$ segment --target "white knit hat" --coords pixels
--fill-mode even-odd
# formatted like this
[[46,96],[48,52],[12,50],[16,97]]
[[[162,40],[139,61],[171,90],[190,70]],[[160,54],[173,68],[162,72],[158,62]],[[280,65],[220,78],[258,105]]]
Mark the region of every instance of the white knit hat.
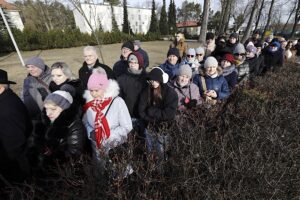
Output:
[[192,76],[192,71],[191,67],[187,64],[183,64],[185,65],[180,65],[179,67],[178,76],[186,75],[187,76],[191,78]]
[[198,47],[197,49],[196,47],[196,54],[200,54],[204,55],[205,51],[206,50],[202,47]]
[[217,59],[211,56],[208,56],[210,57],[206,57],[208,58],[206,59],[204,64],[204,68],[213,67],[218,67],[218,61],[216,60]]

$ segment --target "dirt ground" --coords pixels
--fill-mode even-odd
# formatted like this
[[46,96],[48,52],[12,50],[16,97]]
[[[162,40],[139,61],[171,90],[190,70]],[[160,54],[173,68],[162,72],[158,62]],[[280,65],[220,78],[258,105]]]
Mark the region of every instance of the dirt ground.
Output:
[[[83,55],[82,53],[83,47],[74,47],[76,48],[58,49],[45,50],[27,51],[21,52],[24,60],[30,57],[35,56],[39,56],[44,59],[45,63],[50,67],[53,63],[59,61],[63,61],[67,63],[71,67],[74,74],[78,76],[78,70],[82,65],[83,59]],[[8,74],[10,80],[17,82],[17,84],[10,87],[13,89],[18,95],[22,87],[23,81],[27,74],[26,69],[22,66],[16,51],[7,55],[0,56],[0,69],[6,70]],[[165,61],[170,41],[154,41],[150,42],[142,42],[142,48],[148,52],[150,65],[152,67],[157,66]],[[119,59],[121,43],[105,45],[102,46],[102,51],[104,59],[104,63],[111,67]],[[198,46],[198,42],[188,42],[189,47],[194,48]]]

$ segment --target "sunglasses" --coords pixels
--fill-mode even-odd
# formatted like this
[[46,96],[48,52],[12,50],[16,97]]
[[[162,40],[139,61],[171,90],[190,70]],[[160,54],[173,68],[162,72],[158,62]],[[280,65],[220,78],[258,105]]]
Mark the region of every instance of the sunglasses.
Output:
[[194,57],[194,55],[187,55],[187,57]]
[[237,53],[233,55],[238,56],[245,56],[245,53],[240,53],[242,54]]
[[196,54],[196,56],[202,56],[204,54]]

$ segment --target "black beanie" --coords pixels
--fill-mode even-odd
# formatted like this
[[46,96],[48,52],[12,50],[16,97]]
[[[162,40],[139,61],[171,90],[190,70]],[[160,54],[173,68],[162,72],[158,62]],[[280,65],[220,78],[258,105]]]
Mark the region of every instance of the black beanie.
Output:
[[128,41],[124,42],[121,48],[122,49],[123,48],[127,48],[131,50],[133,53],[134,49],[134,46],[132,42],[131,41]]
[[208,32],[206,35],[206,40],[212,39],[212,41],[215,37],[215,36],[212,32]]
[[178,49],[176,48],[171,48],[168,50],[167,57],[169,57],[171,55],[176,55],[174,56],[178,57],[178,60],[180,58],[180,54]]
[[161,83],[163,83],[163,73],[162,69],[159,69],[156,67],[154,68],[148,73],[147,78],[149,80],[157,81]]
[[229,37],[230,38],[234,38],[238,39],[238,34],[234,32],[235,33],[231,33]]

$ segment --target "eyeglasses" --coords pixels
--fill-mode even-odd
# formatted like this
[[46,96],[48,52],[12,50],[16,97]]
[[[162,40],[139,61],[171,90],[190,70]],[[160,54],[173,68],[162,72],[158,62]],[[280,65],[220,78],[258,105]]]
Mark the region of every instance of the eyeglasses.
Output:
[[196,56],[202,56],[204,54],[196,54]]
[[194,55],[187,55],[187,57],[194,57]]
[[245,56],[245,53],[240,53],[242,54],[237,53],[233,55],[238,56]]

